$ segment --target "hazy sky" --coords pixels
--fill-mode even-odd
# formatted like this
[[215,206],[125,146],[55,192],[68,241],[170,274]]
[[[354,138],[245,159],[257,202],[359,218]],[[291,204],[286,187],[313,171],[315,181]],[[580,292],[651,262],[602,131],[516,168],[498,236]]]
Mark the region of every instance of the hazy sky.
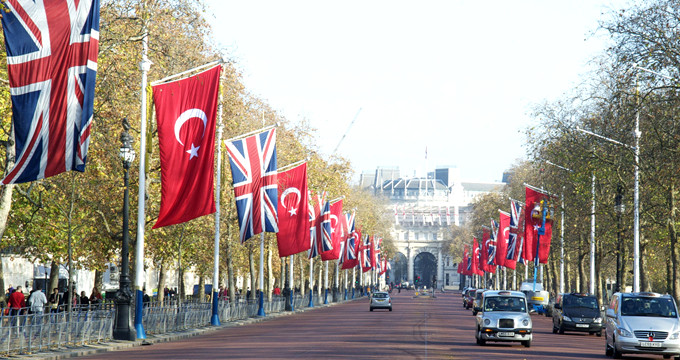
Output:
[[357,173],[375,170],[377,166],[399,166],[403,174],[422,173],[425,168],[425,147],[428,154],[428,170],[440,165],[458,166],[464,180],[499,181],[504,171],[526,153],[524,129],[539,122],[530,116],[532,108],[539,103],[556,99],[580,83],[590,60],[604,50],[606,34],[596,31],[603,12],[624,7],[629,2],[612,0],[474,1],[250,1],[208,0],[208,17],[214,27],[217,44],[227,49],[245,75],[244,82],[248,90],[265,100],[290,120],[308,119],[317,130],[322,153],[331,154],[361,107],[361,112],[337,152],[351,161]]

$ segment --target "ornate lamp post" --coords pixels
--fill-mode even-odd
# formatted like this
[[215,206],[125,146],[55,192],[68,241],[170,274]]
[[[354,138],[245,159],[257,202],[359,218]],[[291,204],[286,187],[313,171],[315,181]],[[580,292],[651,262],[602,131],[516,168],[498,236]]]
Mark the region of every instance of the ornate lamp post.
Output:
[[121,145],[119,153],[122,160],[124,171],[124,196],[123,219],[123,239],[121,255],[121,272],[119,285],[119,289],[115,297],[116,313],[115,326],[113,330],[113,338],[117,340],[127,340],[132,341],[136,340],[136,332],[131,322],[130,309],[132,294],[130,289],[129,264],[129,177],[128,171],[135,157],[135,153],[132,147],[132,137],[128,132],[130,127],[126,117],[123,121],[123,126],[124,130],[120,135]]

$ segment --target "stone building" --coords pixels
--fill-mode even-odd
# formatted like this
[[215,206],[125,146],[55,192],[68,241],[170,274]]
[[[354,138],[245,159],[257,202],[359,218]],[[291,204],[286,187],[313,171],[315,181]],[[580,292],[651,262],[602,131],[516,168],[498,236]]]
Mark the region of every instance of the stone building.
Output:
[[385,197],[390,200],[386,211],[392,215],[393,223],[391,236],[397,249],[397,255],[390,260],[392,269],[388,274],[387,282],[399,283],[407,281],[411,284],[417,283],[421,286],[441,288],[445,286],[458,288],[459,284],[459,277],[457,273],[457,264],[445,248],[447,229],[454,225],[463,225],[471,210],[471,204],[476,196],[489,192],[500,191],[506,183],[500,182],[461,182],[459,169],[452,167],[440,167],[428,173],[426,177],[402,177],[397,167],[379,167],[375,172],[362,174],[359,183],[362,188],[371,188],[376,195]]

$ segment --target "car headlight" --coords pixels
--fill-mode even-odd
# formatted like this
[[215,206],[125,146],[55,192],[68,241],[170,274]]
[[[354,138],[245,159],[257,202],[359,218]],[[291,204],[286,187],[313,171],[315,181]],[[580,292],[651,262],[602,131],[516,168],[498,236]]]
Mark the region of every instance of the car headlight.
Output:
[[484,324],[485,326],[489,326],[491,324],[491,320],[489,319],[484,319]]
[[523,327],[524,326],[526,327],[529,326],[530,322],[529,319],[526,318],[522,320]]
[[571,322],[572,320],[571,318],[567,316],[563,316],[563,320],[566,321]]
[[632,336],[631,332],[623,328],[619,328],[621,327],[617,328],[617,332],[619,336],[626,337],[632,337]]
[[603,319],[600,317],[596,318],[594,320],[595,323],[601,323]]
[[680,332],[675,332],[673,333],[669,336],[670,341],[671,340],[676,340],[680,338]]

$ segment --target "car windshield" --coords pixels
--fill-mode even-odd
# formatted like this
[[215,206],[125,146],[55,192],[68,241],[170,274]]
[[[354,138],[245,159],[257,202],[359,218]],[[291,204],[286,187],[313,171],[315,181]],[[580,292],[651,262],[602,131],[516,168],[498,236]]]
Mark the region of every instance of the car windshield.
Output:
[[526,303],[524,298],[516,297],[502,297],[489,297],[485,299],[484,310],[486,312],[500,311],[511,312],[526,312]]
[[661,317],[676,317],[677,315],[676,309],[674,303],[668,298],[636,297],[629,298],[624,298],[621,307],[621,316],[638,316]]
[[373,296],[374,298],[383,299],[387,298],[388,296],[388,294],[386,293],[374,293]]
[[567,308],[577,308],[598,309],[597,299],[595,297],[583,296],[565,296],[563,302],[563,306]]

